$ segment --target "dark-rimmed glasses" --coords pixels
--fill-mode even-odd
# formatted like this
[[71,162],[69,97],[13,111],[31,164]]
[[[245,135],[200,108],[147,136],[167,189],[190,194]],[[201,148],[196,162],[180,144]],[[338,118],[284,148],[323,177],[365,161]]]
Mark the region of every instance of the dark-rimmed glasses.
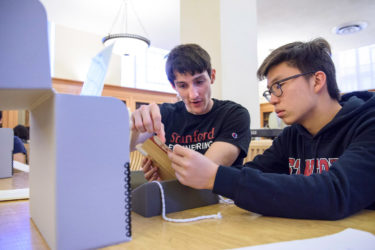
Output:
[[283,93],[282,89],[282,85],[285,84],[286,81],[293,79],[309,74],[313,74],[316,72],[304,72],[306,73],[302,73],[291,76],[280,80],[273,83],[268,90],[264,91],[263,95],[267,100],[269,103],[271,99],[271,94],[272,94],[277,97],[280,97]]

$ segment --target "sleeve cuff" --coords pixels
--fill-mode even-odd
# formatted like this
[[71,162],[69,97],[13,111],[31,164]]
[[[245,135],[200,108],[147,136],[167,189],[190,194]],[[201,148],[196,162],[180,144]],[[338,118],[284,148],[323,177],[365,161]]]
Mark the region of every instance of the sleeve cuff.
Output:
[[218,194],[226,197],[232,199],[234,198],[240,176],[241,170],[232,167],[220,166],[219,167],[216,176],[214,184],[213,191],[216,194]]

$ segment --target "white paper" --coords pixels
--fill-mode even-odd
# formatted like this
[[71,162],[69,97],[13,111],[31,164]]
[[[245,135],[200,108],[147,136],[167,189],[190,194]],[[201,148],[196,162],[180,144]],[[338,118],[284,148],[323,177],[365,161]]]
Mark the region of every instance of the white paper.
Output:
[[[29,188],[24,188],[20,189],[14,189],[0,190],[0,201],[14,200],[23,199],[29,199]],[[29,165],[27,165],[17,161],[13,161],[13,168],[24,172],[29,172]]]
[[274,243],[262,245],[240,248],[236,248],[239,250],[290,250],[296,249],[313,250],[319,249],[320,250],[362,250],[375,250],[375,236],[368,232],[350,228],[349,228],[338,233],[326,236],[308,239]]
[[81,91],[81,95],[101,96],[104,85],[104,82],[111,56],[114,43],[110,46],[106,47],[93,58],[88,72]]
[[25,188],[21,189],[4,190],[0,190],[0,201],[12,200],[25,199],[29,199],[29,188]]
[[27,165],[23,163],[17,161],[13,161],[13,168],[24,172],[29,172],[29,165]]

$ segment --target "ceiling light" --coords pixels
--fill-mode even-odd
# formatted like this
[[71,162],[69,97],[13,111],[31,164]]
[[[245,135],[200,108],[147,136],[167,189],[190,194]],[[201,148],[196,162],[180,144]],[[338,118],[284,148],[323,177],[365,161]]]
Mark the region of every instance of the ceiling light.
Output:
[[360,22],[356,22],[346,23],[341,25],[334,28],[333,28],[332,32],[335,34],[342,35],[352,34],[360,31],[366,28],[367,26],[367,22],[361,21]]
[[[145,51],[150,45],[150,40],[143,36],[138,34],[133,34],[128,32],[128,21],[129,15],[128,10],[129,4],[133,11],[134,15],[140,26],[143,30],[145,34],[147,34],[138,16],[134,10],[134,8],[130,0],[123,0],[122,4],[116,16],[112,25],[111,31],[107,36],[103,37],[102,41],[105,46],[108,46],[114,43],[113,53],[121,55],[135,55]],[[120,24],[117,26],[120,26],[117,33],[112,32],[113,29],[116,24]],[[119,19],[122,18],[122,20]]]

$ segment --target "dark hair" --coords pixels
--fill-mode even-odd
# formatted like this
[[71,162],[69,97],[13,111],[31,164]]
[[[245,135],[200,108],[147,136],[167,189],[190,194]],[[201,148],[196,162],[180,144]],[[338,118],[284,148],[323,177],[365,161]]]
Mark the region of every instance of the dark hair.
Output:
[[2,118],[2,111],[0,109],[0,121]]
[[336,73],[334,64],[331,58],[331,49],[329,44],[324,38],[318,38],[308,42],[295,42],[284,45],[271,52],[271,53],[262,63],[257,72],[258,79],[263,80],[267,75],[271,68],[285,61],[290,66],[299,69],[302,73],[309,72],[323,71],[326,75],[327,79],[327,87],[329,95],[333,99],[340,100],[340,92],[336,80]]
[[208,72],[209,77],[211,77],[211,60],[209,55],[203,48],[196,44],[186,44],[177,46],[171,50],[168,56],[166,64],[166,71],[168,79],[174,87],[174,81],[176,78],[175,73],[177,72],[181,74],[189,73],[192,75],[206,71]]
[[24,127],[26,126],[20,125],[18,125],[13,128],[14,134],[14,135],[19,137],[21,140],[25,141],[29,140],[29,132],[28,128]]

